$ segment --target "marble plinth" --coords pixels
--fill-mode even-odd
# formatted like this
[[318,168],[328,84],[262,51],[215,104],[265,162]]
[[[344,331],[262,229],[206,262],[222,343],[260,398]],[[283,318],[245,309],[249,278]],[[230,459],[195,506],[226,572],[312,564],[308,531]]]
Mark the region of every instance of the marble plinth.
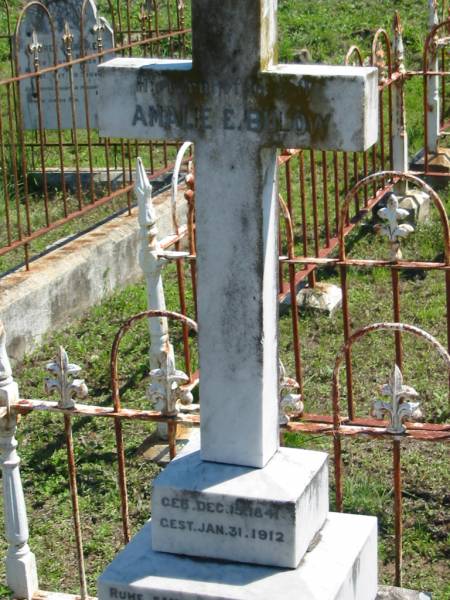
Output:
[[296,570],[192,558],[156,552],[151,547],[151,524],[147,523],[124,550],[114,560],[100,577],[98,583],[98,600],[105,600],[288,600],[374,600],[377,595],[377,529],[376,518],[343,514],[329,513],[318,543],[304,558]]
[[196,436],[179,456],[158,476],[153,485],[152,508],[152,543],[154,550],[187,555],[293,568],[297,566],[312,540],[325,522],[329,506],[327,453],[304,450],[281,448],[263,469],[201,461],[198,436]]

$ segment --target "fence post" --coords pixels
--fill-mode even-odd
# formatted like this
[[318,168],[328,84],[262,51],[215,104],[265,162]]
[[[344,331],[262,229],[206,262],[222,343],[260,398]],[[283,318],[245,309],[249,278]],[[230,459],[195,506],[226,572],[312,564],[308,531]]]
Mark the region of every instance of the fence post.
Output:
[[[141,159],[137,157],[135,192],[138,203],[138,217],[140,229],[140,240],[139,261],[146,280],[148,309],[166,311],[166,306],[161,272],[163,267],[163,260],[159,255],[161,249],[157,238],[158,230],[156,224],[156,215],[152,201],[152,188],[149,182]],[[167,317],[148,318],[151,342],[149,354],[151,370],[160,368],[162,355],[170,353],[173,360],[173,349],[169,340]]]
[[5,533],[8,544],[8,552],[5,560],[7,585],[12,589],[15,598],[23,598],[30,600],[38,588],[38,581],[35,557],[28,544],[29,533],[25,502],[19,468],[20,460],[16,450],[17,446],[15,435],[17,424],[17,415],[10,411],[10,405],[18,400],[18,386],[13,380],[11,368],[6,351],[4,326],[0,320],[0,405],[3,412],[0,417],[0,463],[2,470],[3,484]]
[[[427,112],[426,116],[427,122],[427,132],[426,149],[428,153],[437,154],[438,150],[440,127],[440,107],[439,84],[439,75],[428,76],[427,107]],[[434,42],[430,45],[430,59],[424,67],[427,71],[432,71],[437,72],[439,69],[439,61],[437,48]],[[438,8],[437,0],[429,0],[429,27],[430,31],[439,23]]]
[[[394,54],[394,73],[399,75],[392,86],[392,102],[393,106],[392,127],[393,171],[408,172],[409,168],[408,151],[408,136],[406,126],[406,120],[404,82],[405,65],[404,48],[402,33],[402,26],[398,12],[396,12],[394,18]],[[395,191],[401,195],[405,194],[407,187],[406,181],[402,180],[396,184]]]

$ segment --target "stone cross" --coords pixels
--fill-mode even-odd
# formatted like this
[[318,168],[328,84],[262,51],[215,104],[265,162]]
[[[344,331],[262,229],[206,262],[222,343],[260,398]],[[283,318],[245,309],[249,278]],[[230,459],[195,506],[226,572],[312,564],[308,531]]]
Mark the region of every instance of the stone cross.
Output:
[[192,140],[195,145],[199,342],[201,384],[201,455],[204,460],[263,468],[278,449],[278,384],[277,272],[278,266],[277,235],[277,198],[276,149],[286,147],[355,151],[368,149],[377,139],[377,69],[312,65],[277,64],[276,56],[276,0],[192,0],[193,60],[115,59],[100,66],[100,135],[145,139]]

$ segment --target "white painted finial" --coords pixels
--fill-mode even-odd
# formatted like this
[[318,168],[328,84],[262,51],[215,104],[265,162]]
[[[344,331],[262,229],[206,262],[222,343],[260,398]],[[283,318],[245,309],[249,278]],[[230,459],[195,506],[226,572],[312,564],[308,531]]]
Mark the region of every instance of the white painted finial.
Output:
[[439,22],[438,8],[438,4],[437,0],[429,0],[429,28],[430,30],[434,28]]
[[403,385],[403,376],[398,366],[395,364],[388,383],[382,386],[381,393],[384,396],[388,396],[392,399],[389,403],[377,399],[373,404],[373,416],[378,419],[382,419],[387,414],[390,419],[390,423],[386,431],[398,434],[404,433],[406,429],[402,422],[407,419],[419,419],[422,415],[419,409],[420,403],[410,401],[418,398],[419,396],[415,389],[410,386]]
[[301,394],[295,393],[286,393],[291,389],[298,389],[299,385],[297,381],[287,377],[285,368],[282,362],[279,360],[280,398],[279,422],[280,426],[289,423],[292,415],[302,413],[304,409],[304,405]]
[[400,239],[407,237],[410,233],[414,232],[414,228],[409,224],[399,224],[399,221],[409,217],[409,212],[405,209],[399,208],[399,202],[397,197],[394,193],[390,193],[387,200],[387,206],[378,211],[377,215],[387,223],[382,225],[380,230],[381,234],[387,237],[389,241],[391,250],[391,260],[398,260],[402,258],[402,254],[400,248]]
[[69,409],[75,408],[75,398],[85,398],[88,394],[88,389],[83,379],[75,379],[72,377],[81,371],[81,367],[73,363],[69,363],[68,357],[64,348],[60,345],[58,355],[54,361],[47,364],[46,369],[56,377],[52,378],[45,378],[45,392],[50,395],[55,391],[59,392],[60,398],[58,405],[60,408]]

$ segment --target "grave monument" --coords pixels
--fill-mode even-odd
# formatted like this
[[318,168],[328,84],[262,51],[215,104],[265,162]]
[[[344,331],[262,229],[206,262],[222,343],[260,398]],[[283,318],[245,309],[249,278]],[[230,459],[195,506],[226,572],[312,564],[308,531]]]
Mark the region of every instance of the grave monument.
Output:
[[193,440],[153,483],[152,519],[102,574],[98,583],[98,599],[161,600],[241,599],[374,600],[377,592],[377,545],[376,518],[329,513],[327,454],[278,447],[277,211],[276,148],[295,147],[353,151],[367,150],[377,139],[377,69],[307,65],[282,65],[276,61],[276,0],[192,0],[193,60],[115,59],[99,67],[101,112],[100,135],[148,139],[193,140],[195,144],[201,424],[200,440]]
[[[94,0],[41,0],[41,4],[33,3],[26,9],[17,32],[15,49],[19,74],[31,73],[108,49],[112,49],[114,45],[113,31],[105,19],[98,14]],[[23,126],[25,130],[58,129],[87,128],[88,122],[91,128],[98,127],[98,113],[97,58],[71,67],[58,70],[58,84],[60,115],[59,124],[57,119],[55,77],[54,72],[40,75],[38,90],[36,78],[28,78],[20,81],[21,112],[23,116]],[[38,101],[40,103],[41,115],[38,109]]]

